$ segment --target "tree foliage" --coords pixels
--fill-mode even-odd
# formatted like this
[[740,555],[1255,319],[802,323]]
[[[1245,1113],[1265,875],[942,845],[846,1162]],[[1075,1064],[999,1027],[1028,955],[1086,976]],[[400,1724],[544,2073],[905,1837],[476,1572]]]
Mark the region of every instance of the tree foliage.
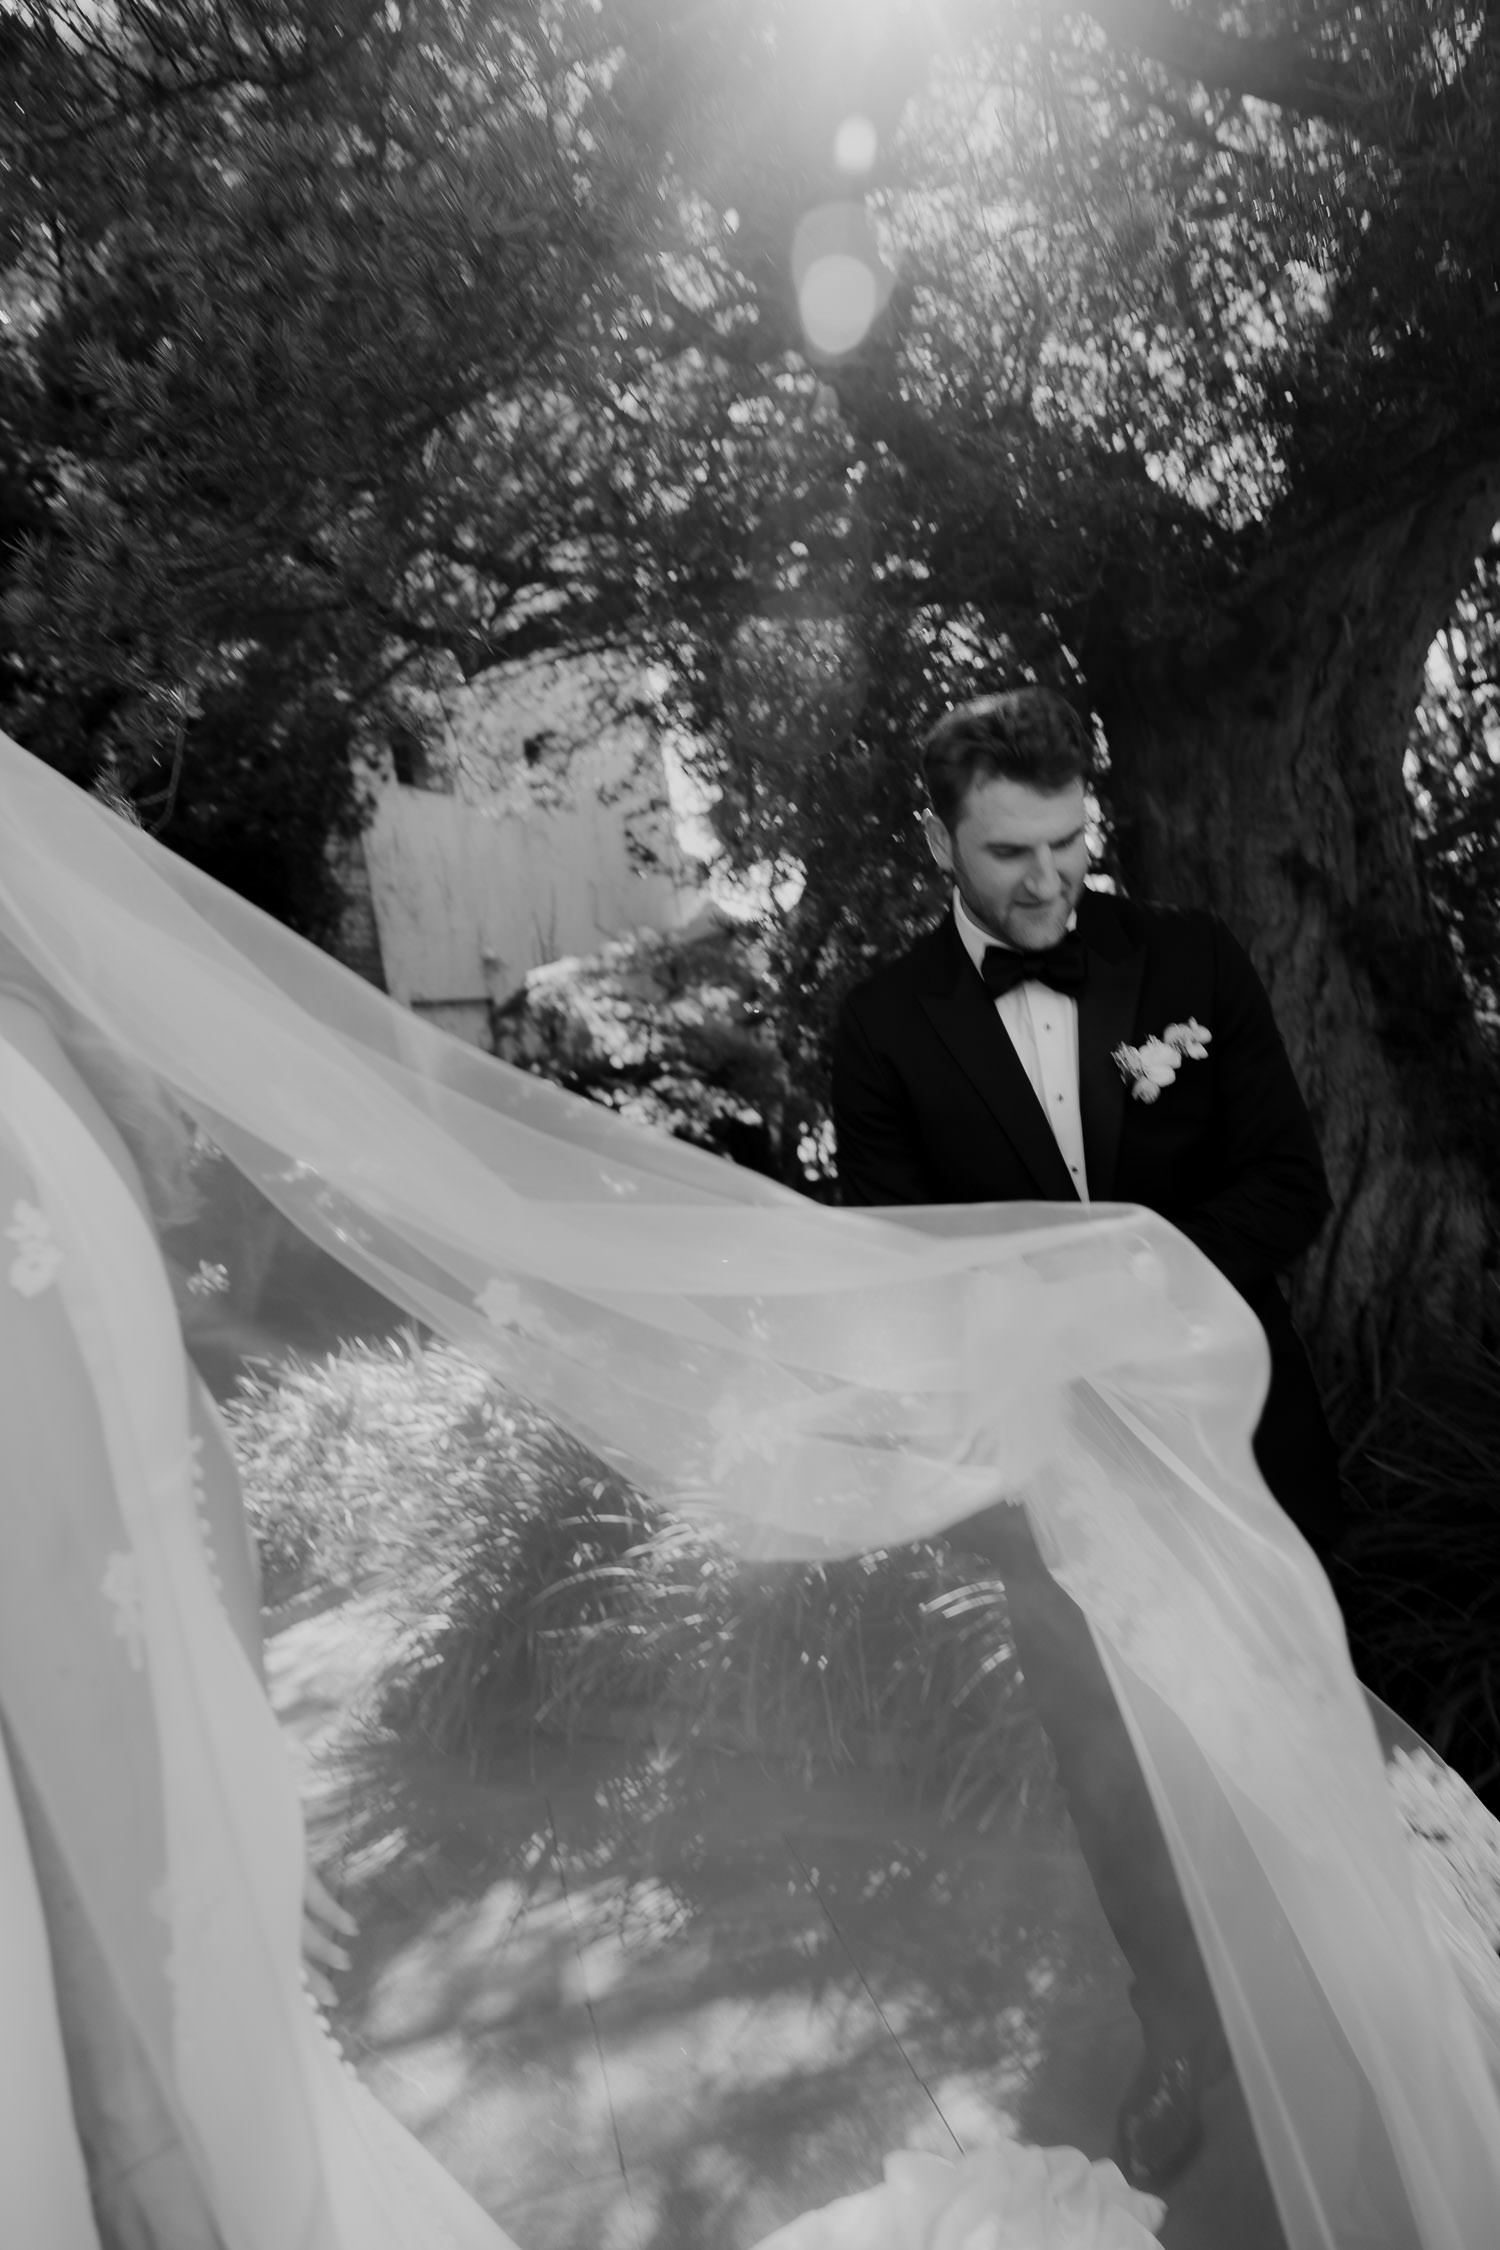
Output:
[[1500,552],[1492,541],[1430,653],[1427,681],[1408,752],[1408,774],[1414,807],[1418,857],[1460,959],[1470,996],[1491,1036],[1500,1037]]
[[[483,7],[466,0],[122,0],[110,5],[20,5],[0,19],[5,200],[0,502],[10,571],[4,715],[17,735],[84,778],[112,768],[167,838],[304,927],[328,922],[322,841],[351,814],[359,763],[392,724],[392,688],[425,664],[467,676],[530,645],[549,589],[548,545],[591,377],[579,309],[645,223],[635,147],[621,131],[564,6]],[[572,632],[587,639],[587,602],[576,602]],[[569,396],[570,417],[528,409]]]
[[[1493,1067],[1449,933],[1455,895],[1418,839],[1402,769],[1428,655],[1500,513],[1499,21],[1475,0],[1329,6],[974,4],[948,11],[723,3],[712,11],[652,9],[675,123],[667,143],[677,239],[618,315],[633,365],[605,465],[630,530],[594,567],[619,572],[677,685],[732,860],[788,877],[775,945],[788,1053],[815,1076],[818,1028],[840,985],[931,909],[914,831],[913,735],[946,698],[1027,675],[1055,680],[1100,722],[1110,750],[1102,785],[1118,877],[1145,897],[1215,906],[1252,942],[1325,1133],[1338,1207],[1305,1308],[1348,1375],[1362,1352],[1397,1347],[1403,1319],[1475,1319],[1494,1252]],[[819,240],[869,276],[875,317],[863,334],[824,344],[807,215]],[[1452,730],[1427,742],[1457,801],[1471,801]]]
[[[651,571],[651,606],[690,683],[694,720],[720,729],[737,842],[744,833],[733,773],[769,701],[781,749],[800,740],[805,772],[880,721],[880,686],[909,670],[914,708],[1017,664],[1050,671],[1099,705],[1123,650],[1168,639],[1180,677],[1209,679],[1276,650],[1298,582],[1342,541],[1440,498],[1460,512],[1493,478],[1500,423],[1495,344],[1500,168],[1493,154],[1498,71],[1493,19],[1477,6],[969,6],[945,47],[920,10],[873,9],[863,39],[853,12],[757,3],[714,10],[720,44],[683,101],[673,150],[681,240],[651,299],[635,307],[640,409],[616,425],[622,486],[639,502],[626,569]],[[865,208],[891,288],[881,319],[854,348],[820,355],[808,344],[789,247],[808,208],[855,195]],[[836,128],[850,109],[869,116],[877,152],[868,173],[840,171]],[[753,652],[804,638],[817,622],[799,685],[773,655],[757,696]],[[1437,598],[1445,613],[1480,541],[1471,537]]]
[[495,1050],[504,1060],[536,1072],[633,1120],[772,1176],[784,1176],[795,1122],[788,1108],[794,1096],[765,1019],[770,991],[763,945],[753,926],[709,907],[680,931],[639,933],[608,943],[588,960],[567,958],[533,969],[517,993],[496,1011]]

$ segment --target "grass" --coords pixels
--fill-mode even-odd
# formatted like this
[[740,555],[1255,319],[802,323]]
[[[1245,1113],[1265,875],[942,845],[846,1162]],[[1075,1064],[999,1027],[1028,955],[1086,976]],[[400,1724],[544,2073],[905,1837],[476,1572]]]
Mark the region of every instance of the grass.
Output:
[[572,1733],[607,1727],[658,1743],[694,1740],[780,1759],[806,1773],[874,1766],[895,1770],[947,1812],[985,1823],[1047,1775],[1047,1752],[1016,1688],[1002,1588],[943,1546],[901,1547],[830,1565],[751,1566],[711,1532],[655,1509],[567,1434],[517,1401],[459,1354],[406,1339],[343,1351],[246,1384],[228,1408],[271,1603],[305,1590],[381,1586],[397,1633],[380,1700],[387,1721],[478,1767],[521,1727]]

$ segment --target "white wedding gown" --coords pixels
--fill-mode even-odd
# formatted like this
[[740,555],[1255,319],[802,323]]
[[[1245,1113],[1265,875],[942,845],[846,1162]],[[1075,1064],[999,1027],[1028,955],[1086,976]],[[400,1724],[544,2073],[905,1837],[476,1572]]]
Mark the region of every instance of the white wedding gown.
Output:
[[[838,1554],[936,1532],[1003,1494],[1026,1499],[1048,1560],[1087,1613],[1170,1841],[1291,2250],[1487,2250],[1500,2195],[1500,2108],[1475,2019],[1420,1923],[1408,1855],[1326,1583],[1254,1475],[1247,1439],[1266,1374],[1256,1325],[1205,1260],[1146,1213],[938,1212],[907,1226],[827,1211],[631,1129],[439,1039],[0,740],[0,944],[59,1012],[160,1082],[310,1238],[477,1355],[667,1500],[713,1518],[755,1554]],[[0,1901],[0,2238],[52,2250],[101,2250],[84,2171],[92,2072],[127,2050],[139,2115],[107,2130],[143,2159],[102,2204],[121,2250],[491,2250],[507,2239],[363,2091],[327,2039],[300,1983],[302,1836],[296,1789],[273,1718],[217,1591],[202,1488],[215,1463],[155,1234],[120,1169],[37,1059],[0,1035]],[[787,2233],[781,2250],[917,2245],[967,2195],[1037,2194],[982,2160],[960,2182],[900,2169],[880,2197]],[[1095,2209],[1057,2243],[1130,2243],[1151,2213],[1059,2171],[1045,2192]],[[84,1935],[59,1944],[59,1900]]]

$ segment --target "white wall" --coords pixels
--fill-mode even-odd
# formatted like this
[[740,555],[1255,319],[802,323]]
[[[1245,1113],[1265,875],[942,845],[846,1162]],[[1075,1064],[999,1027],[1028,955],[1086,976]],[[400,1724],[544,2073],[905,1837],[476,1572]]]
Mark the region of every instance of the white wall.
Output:
[[[556,768],[511,760],[494,784],[447,795],[390,783],[381,791],[364,843],[387,986],[393,996],[476,1043],[487,1044],[488,1004],[510,996],[533,967],[567,955],[591,953],[608,939],[638,928],[677,928],[698,906],[671,826],[660,754],[643,721],[633,720],[612,728]],[[643,846],[657,863],[657,871],[643,871],[638,859]]]

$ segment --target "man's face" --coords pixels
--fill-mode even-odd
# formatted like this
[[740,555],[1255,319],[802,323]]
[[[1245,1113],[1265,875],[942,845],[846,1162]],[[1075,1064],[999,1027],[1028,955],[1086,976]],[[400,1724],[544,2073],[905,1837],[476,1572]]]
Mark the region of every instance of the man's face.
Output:
[[975,920],[993,936],[1020,950],[1045,949],[1062,938],[1083,889],[1087,870],[1085,787],[1079,780],[1056,792],[1042,792],[1010,779],[993,777],[975,779],[964,799],[955,827],[950,830],[929,810],[924,821],[929,846],[938,865],[951,874],[962,900]]

